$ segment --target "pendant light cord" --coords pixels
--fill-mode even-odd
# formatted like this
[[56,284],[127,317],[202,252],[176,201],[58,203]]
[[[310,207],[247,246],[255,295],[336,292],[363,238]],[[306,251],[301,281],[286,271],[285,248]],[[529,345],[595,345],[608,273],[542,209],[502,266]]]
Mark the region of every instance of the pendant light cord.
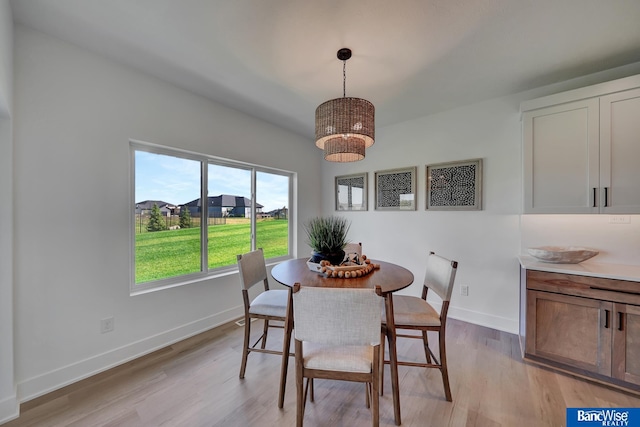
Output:
[[343,60],[343,97],[346,97],[346,60]]

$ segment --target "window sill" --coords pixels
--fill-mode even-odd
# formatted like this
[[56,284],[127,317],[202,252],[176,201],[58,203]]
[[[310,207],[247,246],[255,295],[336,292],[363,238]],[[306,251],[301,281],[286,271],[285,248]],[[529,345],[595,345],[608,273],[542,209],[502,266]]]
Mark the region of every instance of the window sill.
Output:
[[[214,280],[223,277],[238,274],[238,269],[236,265],[228,269],[220,270],[213,272],[182,279],[178,278],[173,282],[162,284],[156,286],[139,289],[130,289],[130,296],[136,296],[183,286],[210,280]],[[268,268],[276,265],[285,260],[293,258],[288,256],[269,260],[265,263]]]

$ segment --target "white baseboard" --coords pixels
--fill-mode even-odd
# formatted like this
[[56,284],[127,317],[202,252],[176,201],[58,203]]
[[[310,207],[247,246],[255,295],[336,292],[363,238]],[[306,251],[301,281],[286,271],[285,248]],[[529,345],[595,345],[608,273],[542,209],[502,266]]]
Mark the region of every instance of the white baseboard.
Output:
[[17,397],[17,393],[14,392],[14,394],[10,396],[3,398],[0,402],[0,424],[2,424],[18,417],[19,415],[19,405]]
[[[233,308],[152,336],[54,370],[28,379],[19,383],[17,394],[20,404],[99,373],[180,341],[236,319],[244,314],[244,309],[241,305]],[[2,418],[2,411],[0,411],[0,421]]]
[[[518,335],[519,331],[519,320],[502,317],[457,307],[449,305],[448,317],[455,319],[501,331]],[[428,302],[439,310],[441,306],[440,302],[430,301]]]
[[448,317],[455,319],[498,330],[516,335],[518,335],[519,327],[519,323],[518,319],[511,319],[465,309],[449,306]]

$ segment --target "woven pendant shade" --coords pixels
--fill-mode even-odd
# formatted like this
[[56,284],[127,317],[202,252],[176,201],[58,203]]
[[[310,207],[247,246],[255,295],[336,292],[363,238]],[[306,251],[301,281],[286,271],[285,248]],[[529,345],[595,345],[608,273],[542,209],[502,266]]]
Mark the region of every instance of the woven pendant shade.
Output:
[[325,142],[331,139],[345,135],[348,137],[355,137],[362,140],[366,148],[370,147],[374,144],[375,136],[375,125],[374,121],[375,113],[375,109],[372,103],[360,98],[344,97],[330,100],[325,102],[317,107],[315,115],[316,145],[319,149],[324,149]]
[[346,60],[351,57],[351,50],[344,48],[338,51],[337,58],[343,61],[343,97],[327,101],[318,106],[315,113],[315,132],[316,146],[324,151],[325,160],[336,162],[350,162],[365,159],[365,149],[371,147],[375,140],[375,108],[371,102],[360,98],[346,97]]
[[355,137],[348,137],[338,136],[326,141],[324,145],[324,156],[325,160],[335,162],[352,162],[361,160],[365,158],[365,143],[361,138]]

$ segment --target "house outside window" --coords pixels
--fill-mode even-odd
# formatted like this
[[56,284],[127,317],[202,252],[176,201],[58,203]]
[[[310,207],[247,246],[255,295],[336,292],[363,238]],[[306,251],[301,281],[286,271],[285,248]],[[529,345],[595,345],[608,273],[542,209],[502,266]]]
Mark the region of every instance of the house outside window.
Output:
[[135,293],[152,289],[180,285],[237,270],[236,255],[261,247],[268,262],[291,258],[291,233],[290,211],[292,196],[293,173],[289,172],[131,140],[132,176],[132,255],[131,292]]

